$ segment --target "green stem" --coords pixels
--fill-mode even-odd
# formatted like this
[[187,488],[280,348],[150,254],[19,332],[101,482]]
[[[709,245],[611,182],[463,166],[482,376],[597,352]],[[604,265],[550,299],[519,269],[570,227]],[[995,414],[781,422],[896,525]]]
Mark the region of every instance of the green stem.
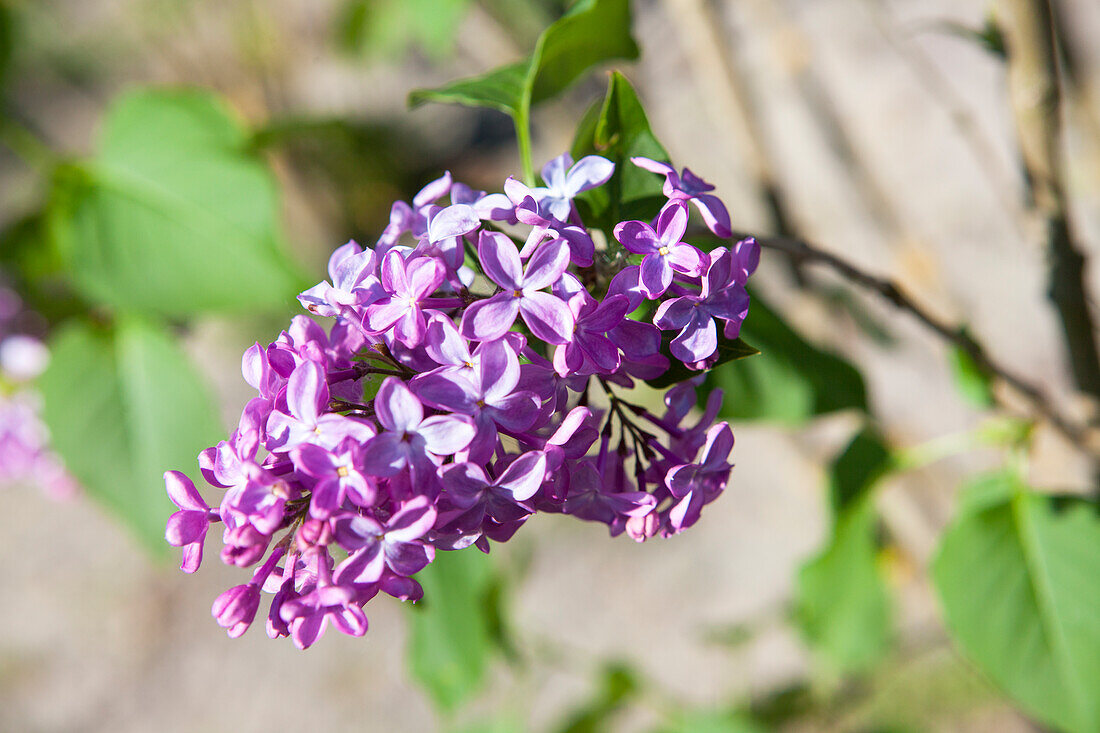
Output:
[[530,125],[530,114],[529,103],[525,102],[521,104],[514,117],[514,120],[525,185],[530,186],[535,186],[534,170],[532,160]]

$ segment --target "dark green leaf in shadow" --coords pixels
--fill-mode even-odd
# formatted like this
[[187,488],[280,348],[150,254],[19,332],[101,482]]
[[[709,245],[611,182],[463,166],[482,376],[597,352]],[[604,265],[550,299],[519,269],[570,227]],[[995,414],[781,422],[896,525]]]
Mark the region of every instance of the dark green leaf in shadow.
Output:
[[[670,367],[665,373],[646,382],[655,389],[663,389],[701,374],[702,372],[690,369],[682,362],[671,354],[670,343],[677,333],[673,331],[667,331],[662,334],[661,353],[669,359]],[[757,355],[759,351],[741,339],[730,340],[719,334],[717,350],[718,357],[715,366],[725,363]]]
[[867,411],[867,399],[863,378],[857,369],[841,357],[812,345],[785,322],[759,295],[754,292],[747,318],[742,327],[741,336],[760,350],[762,356],[726,364],[709,372],[706,386],[725,390],[721,416],[733,419],[761,419],[792,423],[800,423],[814,416],[851,408]]
[[592,153],[611,159],[616,166],[613,176],[606,184],[584,193],[578,199],[586,222],[604,229],[609,237],[615,222],[629,219],[652,220],[666,200],[662,193],[663,177],[634,166],[629,159],[639,156],[666,162],[669,156],[651,130],[644,109],[629,81],[616,70],[610,76],[607,92],[602,104],[593,106],[578,127],[573,143],[572,154],[575,160]]

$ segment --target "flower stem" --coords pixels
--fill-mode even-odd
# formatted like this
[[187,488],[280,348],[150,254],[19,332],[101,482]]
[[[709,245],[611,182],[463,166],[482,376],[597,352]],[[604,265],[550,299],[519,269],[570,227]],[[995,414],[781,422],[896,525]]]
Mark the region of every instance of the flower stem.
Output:
[[529,105],[523,103],[513,116],[525,184],[530,187],[535,185],[534,170],[532,160]]

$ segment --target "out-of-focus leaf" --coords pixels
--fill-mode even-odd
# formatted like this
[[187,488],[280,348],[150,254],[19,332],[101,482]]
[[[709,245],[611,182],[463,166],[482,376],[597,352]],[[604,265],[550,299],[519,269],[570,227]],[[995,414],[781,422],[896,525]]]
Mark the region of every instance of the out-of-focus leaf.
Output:
[[974,405],[981,408],[988,408],[993,404],[992,383],[992,376],[987,372],[983,371],[963,349],[954,346],[949,353],[949,361],[956,386],[961,395]]
[[[43,214],[37,212],[13,222],[0,233],[0,269],[32,311],[43,317],[48,324],[55,324],[70,316],[86,312],[88,307],[78,299],[69,287],[63,264],[49,240]],[[24,324],[32,331],[37,330],[36,324]]]
[[634,672],[627,666],[618,663],[607,666],[603,672],[599,687],[589,700],[573,711],[559,727],[555,729],[555,733],[601,733],[611,728],[611,719],[627,701],[634,697],[640,691],[640,684]]
[[877,561],[876,516],[871,500],[873,489],[891,465],[891,453],[875,429],[868,425],[854,437],[830,467],[829,493],[833,516],[832,536],[826,547],[800,570],[796,605],[798,619],[805,637],[832,666],[841,671],[851,671],[868,668],[879,659],[886,648],[890,630],[890,617],[888,593]]
[[119,309],[179,316],[202,311],[255,309],[293,304],[294,294],[303,285],[279,248],[278,203],[276,185],[266,165],[248,150],[249,136],[217,96],[201,91],[162,90],[131,93],[116,101],[107,114],[97,157],[80,166],[63,168],[57,179],[49,211],[52,232],[79,291],[90,300]]
[[862,377],[857,369],[839,356],[813,346],[789,326],[754,292],[748,316],[742,327],[741,336],[761,350],[761,356],[723,365],[708,373],[707,386],[711,389],[720,388],[726,391],[721,416],[736,419],[760,419],[799,423],[813,416],[850,408],[867,411],[866,389]]
[[662,192],[663,178],[633,165],[629,159],[639,156],[666,162],[669,156],[651,130],[644,110],[634,90],[627,79],[617,71],[612,71],[609,81],[608,89],[602,104],[594,106],[583,119],[575,135],[572,151],[575,160],[592,153],[611,159],[616,167],[612,178],[604,185],[584,193],[577,199],[583,208],[585,221],[603,227],[608,235],[616,222],[627,219],[652,220],[666,200]]
[[966,654],[995,682],[1031,714],[1055,728],[1080,732],[1100,730],[1100,695],[1096,694],[1100,671],[1100,537],[1100,517],[1095,504],[1076,497],[1054,497],[1033,493],[1007,473],[978,482],[965,492],[959,514],[946,531],[932,565],[932,576],[943,604],[947,625]]
[[766,729],[752,720],[743,713],[736,711],[691,710],[677,713],[670,722],[656,729],[655,733],[763,733]]
[[121,319],[115,328],[106,330],[83,324],[66,326],[52,340],[50,365],[38,382],[44,399],[43,417],[51,433],[53,445],[74,477],[84,486],[88,494],[114,512],[155,552],[165,552],[164,525],[173,508],[166,495],[162,475],[166,468],[184,469],[194,466],[196,453],[215,442],[222,432],[210,394],[170,334],[138,319]]
[[434,562],[415,576],[425,589],[424,599],[413,606],[410,616],[411,637],[408,649],[410,668],[415,679],[424,687],[435,704],[442,710],[453,710],[482,687],[493,649],[486,603],[492,582],[491,558],[473,549],[462,551],[438,552]]
[[889,598],[878,564],[875,534],[876,518],[872,505],[860,504],[844,512],[835,523],[831,540],[823,552],[801,569],[798,580],[797,617],[804,635],[830,664],[842,672],[866,669],[879,659],[886,648],[890,631]]
[[[647,384],[657,389],[662,389],[700,375],[699,371],[690,369],[670,353],[670,344],[676,333],[672,331],[662,333],[661,353],[669,359],[670,367],[665,373],[651,380],[647,380]],[[717,350],[718,356],[716,365],[757,355],[759,351],[741,339],[730,340],[719,334]]]
[[345,51],[370,55],[390,56],[403,53],[413,44],[433,59],[440,60],[452,54],[456,37],[470,0],[350,0],[337,17],[337,39]]
[[433,89],[414,90],[409,97],[409,104],[414,107],[429,101],[497,109],[515,117],[533,104],[555,96],[570,85],[591,67],[604,61],[620,58],[633,59],[638,56],[638,48],[630,33],[631,18],[629,0],[578,0],[564,16],[553,23],[542,33],[531,56],[525,60],[504,66],[479,76],[464,79]]
[[13,12],[5,0],[0,0],[0,88],[5,81],[14,53],[15,40],[16,36],[15,29],[15,20]]
[[856,504],[867,499],[872,489],[883,475],[892,466],[892,454],[882,437],[874,427],[867,426],[855,436],[831,466],[829,488],[830,503],[834,514],[838,516]]

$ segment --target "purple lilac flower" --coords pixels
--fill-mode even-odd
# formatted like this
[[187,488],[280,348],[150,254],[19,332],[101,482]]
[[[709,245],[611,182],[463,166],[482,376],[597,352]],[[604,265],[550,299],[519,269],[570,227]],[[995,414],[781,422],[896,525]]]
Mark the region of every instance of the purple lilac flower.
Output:
[[657,221],[656,231],[647,223],[640,221],[621,222],[614,229],[615,238],[630,252],[644,255],[639,272],[640,287],[648,299],[658,299],[671,285],[674,271],[693,276],[699,275],[706,267],[706,256],[693,246],[680,242],[687,230],[688,212],[683,204],[675,203],[663,209]]
[[434,474],[438,457],[452,455],[469,445],[475,434],[475,429],[465,417],[443,415],[425,418],[420,400],[400,381],[390,376],[383,382],[374,401],[377,418],[384,431],[367,441],[361,459],[364,468],[375,476],[389,477],[408,466],[422,477]]
[[[606,524],[613,537],[623,533],[638,541],[675,534],[697,521],[703,506],[720,494],[728,479],[732,434],[724,423],[714,427],[722,393],[712,391],[701,419],[684,424],[696,401],[693,379],[667,392],[668,410],[659,418],[627,395],[637,381],[662,375],[670,364],[658,327],[677,330],[670,356],[699,369],[720,320],[728,338],[744,319],[743,286],[760,256],[754,242],[741,242],[707,257],[682,241],[687,220],[688,189],[673,188],[654,228],[642,221],[620,222],[614,233],[628,250],[644,256],[640,267],[599,250],[572,203],[573,196],[606,180],[611,164],[593,156],[573,166],[566,155],[548,164],[542,190],[506,180],[503,194],[475,191],[446,175],[427,185],[410,203],[394,203],[389,226],[372,249],[347,243],[331,256],[329,278],[299,298],[313,314],[334,319],[329,329],[300,315],[271,344],[253,344],[242,359],[242,374],[255,391],[231,436],[199,454],[199,467],[208,484],[225,491],[216,509],[210,509],[185,475],[166,473],[165,488],[179,509],[166,523],[166,540],[183,548],[183,570],[197,570],[209,524],[223,521],[221,560],[238,568],[257,566],[251,581],[222,593],[211,612],[232,637],[242,634],[257,616],[264,594],[271,596],[265,627],[272,638],[288,637],[301,649],[314,645],[329,625],[356,637],[368,630],[364,606],[380,593],[415,602],[424,594],[415,576],[441,552],[506,542],[537,512],[559,513]],[[464,262],[464,249],[476,240],[481,279]],[[0,441],[0,470],[8,446]]]
[[469,306],[462,319],[461,332],[464,337],[482,341],[500,338],[513,324],[517,316],[521,315],[534,336],[548,343],[559,344],[568,342],[574,323],[573,315],[566,304],[552,294],[540,292],[553,284],[562,276],[569,264],[569,249],[562,241],[556,240],[546,243],[538,250],[524,269],[514,243],[505,235],[493,232],[483,232],[478,245],[478,252],[483,272],[504,291]]
[[542,170],[542,177],[547,186],[532,189],[534,197],[542,211],[560,222],[567,222],[574,211],[573,199],[580,193],[601,185],[609,180],[614,171],[614,163],[600,156],[590,155],[583,158],[575,164],[567,152],[546,163]]
[[702,281],[701,292],[697,295],[686,295],[661,302],[653,322],[663,330],[680,329],[680,333],[673,339],[670,346],[673,356],[686,363],[702,362],[716,352],[718,342],[715,318],[727,323],[727,335],[731,330],[735,337],[748,311],[749,297],[742,284],[738,282],[738,273],[734,266],[733,255],[724,248],[718,248],[710,253],[710,265]]
[[728,238],[732,236],[728,211],[722,201],[709,192],[714,190],[714,186],[701,179],[685,167],[680,175],[670,165],[642,157],[634,157],[630,160],[637,166],[649,171],[666,176],[663,191],[665,196],[672,201],[691,201],[700,213],[709,229],[719,237]]

